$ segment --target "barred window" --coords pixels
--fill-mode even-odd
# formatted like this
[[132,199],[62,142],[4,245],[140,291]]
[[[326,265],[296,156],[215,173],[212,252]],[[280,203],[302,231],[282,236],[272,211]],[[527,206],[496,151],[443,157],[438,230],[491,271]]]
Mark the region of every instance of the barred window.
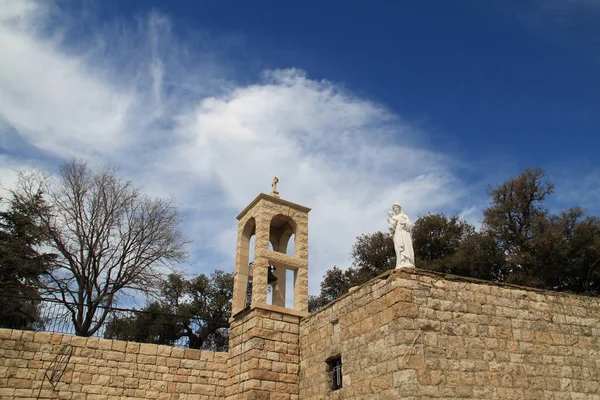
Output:
[[332,359],[327,362],[328,364],[331,383],[331,387],[333,391],[338,390],[342,388],[342,365],[341,356]]

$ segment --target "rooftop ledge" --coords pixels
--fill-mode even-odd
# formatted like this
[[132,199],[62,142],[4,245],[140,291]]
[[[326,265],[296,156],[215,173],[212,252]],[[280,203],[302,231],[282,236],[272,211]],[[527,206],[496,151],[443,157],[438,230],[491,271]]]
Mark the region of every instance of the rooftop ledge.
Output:
[[300,311],[288,308],[273,305],[263,304],[255,304],[257,305],[248,306],[234,315],[231,316],[229,320],[230,323],[237,317],[245,313],[255,309],[260,309],[268,311],[272,311],[297,317],[302,318],[309,316],[309,313],[305,311]]

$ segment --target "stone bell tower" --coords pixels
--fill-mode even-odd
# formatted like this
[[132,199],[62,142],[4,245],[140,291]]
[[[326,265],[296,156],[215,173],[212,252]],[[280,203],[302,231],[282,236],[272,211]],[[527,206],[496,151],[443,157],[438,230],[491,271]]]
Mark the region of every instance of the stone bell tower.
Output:
[[[232,312],[230,323],[229,354],[228,368],[230,376],[226,399],[297,399],[299,358],[299,320],[308,314],[308,218],[309,208],[281,199],[277,190],[278,179],[274,178],[270,194],[260,193],[238,216],[238,229]],[[254,260],[250,260],[250,242],[255,235]],[[287,281],[292,278],[293,293],[286,293]],[[251,281],[251,294],[248,288]],[[287,252],[291,246],[294,251]]]
[[[249,306],[284,312],[297,311],[291,314],[304,315],[308,309],[308,218],[309,208],[281,199],[276,189],[277,177],[273,184],[273,192],[269,195],[261,193],[238,215],[238,230],[232,313],[232,317],[246,308],[248,282],[252,282],[251,302]],[[286,270],[293,271],[293,307],[286,309]],[[254,260],[249,259],[251,236],[255,236]],[[291,236],[294,236],[293,254],[286,254]],[[272,285],[272,305],[267,303],[268,285]]]

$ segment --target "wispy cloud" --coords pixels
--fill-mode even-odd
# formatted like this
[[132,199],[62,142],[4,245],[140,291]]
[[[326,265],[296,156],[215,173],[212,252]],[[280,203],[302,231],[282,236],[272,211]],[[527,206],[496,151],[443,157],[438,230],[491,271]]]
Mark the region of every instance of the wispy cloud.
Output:
[[[251,84],[239,85],[235,80],[236,63],[220,61],[219,53],[205,36],[200,50],[173,34],[168,17],[154,12],[132,25],[123,20],[97,26],[92,35],[72,45],[69,29],[60,29],[47,18],[63,11],[50,10],[35,2],[9,2],[9,7],[0,8],[0,48],[4,49],[0,71],[0,118],[7,127],[0,129],[0,137],[13,130],[41,153],[68,160],[72,156],[121,165],[123,173],[154,195],[177,197],[186,215],[185,228],[194,242],[191,272],[207,272],[215,268],[232,269],[235,246],[236,213],[260,192],[269,190],[272,176],[280,176],[281,197],[314,208],[310,215],[310,291],[316,291],[323,272],[333,265],[346,266],[354,238],[362,233],[385,229],[385,213],[394,201],[401,201],[411,218],[429,211],[460,211],[465,188],[452,171],[453,162],[442,154],[417,146],[412,139],[419,133],[399,116],[374,101],[357,96],[332,81],[310,79],[306,72],[292,68],[266,71]],[[21,162],[19,153],[0,158],[0,168]]]
[[[61,42],[55,38],[43,39],[35,27],[38,20],[27,17],[37,9],[32,4],[25,2],[21,10],[9,7],[9,15],[2,18],[3,22],[0,26],[0,44],[3,60],[0,70],[0,111],[2,118],[32,144],[50,153],[65,157],[89,153],[94,149],[109,152],[117,151],[126,138],[121,136],[132,97],[92,75],[85,67],[85,61],[81,56],[60,52]],[[24,23],[29,20],[31,25]],[[22,4],[12,2],[8,4]]]

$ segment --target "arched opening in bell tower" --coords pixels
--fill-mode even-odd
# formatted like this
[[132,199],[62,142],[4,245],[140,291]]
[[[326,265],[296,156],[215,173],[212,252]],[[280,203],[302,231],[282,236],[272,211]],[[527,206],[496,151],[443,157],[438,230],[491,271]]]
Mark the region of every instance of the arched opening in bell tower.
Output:
[[[273,217],[270,224],[270,232],[269,237],[271,245],[274,251],[287,254],[294,254],[294,241],[289,239],[295,238],[296,224],[293,219],[288,216],[282,215],[281,214]],[[291,253],[287,251],[291,249]]]
[[256,234],[256,222],[254,218],[250,218],[246,223],[241,235],[240,252],[240,268],[241,272],[246,274],[247,280],[245,293],[246,293],[244,302],[245,306],[249,306],[251,304],[252,294],[252,268],[254,261]]
[[[289,216],[278,214],[271,219],[269,230],[269,236],[270,246],[273,251],[289,255],[294,255],[296,225],[295,221]],[[282,266],[270,266],[269,283],[269,304],[285,307],[293,303],[293,286],[294,282],[293,277],[293,271],[289,270]]]

